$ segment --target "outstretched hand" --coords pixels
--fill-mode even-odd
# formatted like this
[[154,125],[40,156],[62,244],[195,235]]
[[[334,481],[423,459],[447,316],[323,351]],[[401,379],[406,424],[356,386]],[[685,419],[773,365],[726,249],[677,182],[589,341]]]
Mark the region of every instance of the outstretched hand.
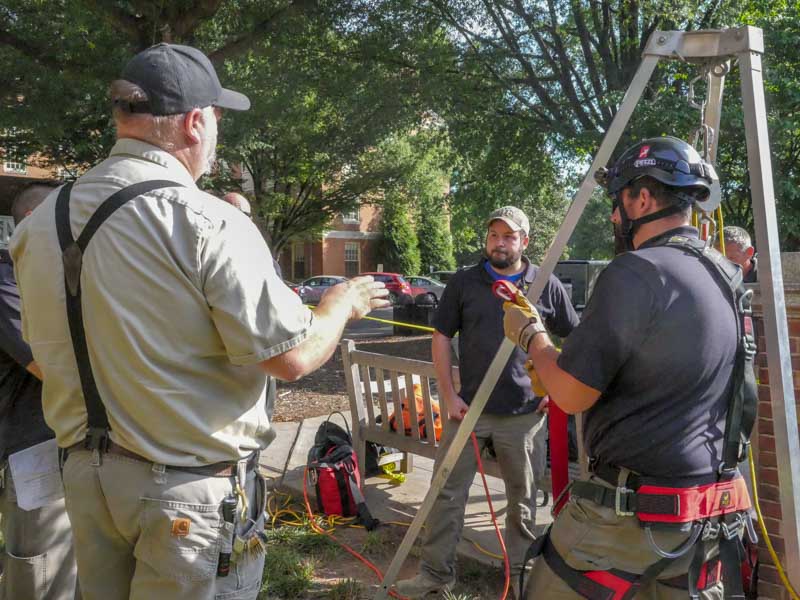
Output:
[[341,298],[351,306],[350,320],[356,320],[361,319],[374,309],[390,307],[391,303],[388,298],[389,292],[383,282],[375,282],[372,276],[359,276],[332,287],[324,294],[333,296],[330,300]]

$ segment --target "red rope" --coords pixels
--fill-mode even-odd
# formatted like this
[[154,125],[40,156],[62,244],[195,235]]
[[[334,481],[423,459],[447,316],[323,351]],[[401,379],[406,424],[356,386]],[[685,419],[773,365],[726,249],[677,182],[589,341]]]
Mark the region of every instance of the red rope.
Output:
[[[364,564],[376,574],[381,582],[384,577],[380,569],[365,557],[343,542],[337,539],[331,531],[327,531],[323,529],[317,524],[309,501],[307,489],[308,471],[308,467],[306,467],[304,472],[303,485],[303,493],[305,505],[309,519],[310,526],[316,532],[322,535],[326,535],[346,551]],[[391,589],[388,594],[400,600],[409,600]]]
[[481,476],[492,520],[499,543],[502,551],[504,562],[504,574],[505,578],[504,585],[500,600],[505,600],[508,593],[510,581],[510,565],[506,547],[504,543],[503,537],[500,532],[493,506],[480,455],[480,451],[475,433],[471,432],[471,437],[479,471]]

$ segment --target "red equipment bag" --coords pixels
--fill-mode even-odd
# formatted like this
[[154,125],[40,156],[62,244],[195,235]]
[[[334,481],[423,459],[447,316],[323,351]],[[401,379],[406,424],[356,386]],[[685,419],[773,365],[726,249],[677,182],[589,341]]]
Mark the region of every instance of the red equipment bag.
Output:
[[[315,442],[308,454],[307,469],[309,480],[315,487],[318,510],[327,515],[337,515],[347,517],[357,517],[358,521],[369,530],[374,529],[379,522],[371,516],[361,489],[362,485],[362,478],[359,470],[357,457],[352,445],[352,439],[347,422],[342,414],[338,411],[331,414],[320,426],[315,436]],[[345,422],[345,429],[329,421],[333,414],[339,414]]]

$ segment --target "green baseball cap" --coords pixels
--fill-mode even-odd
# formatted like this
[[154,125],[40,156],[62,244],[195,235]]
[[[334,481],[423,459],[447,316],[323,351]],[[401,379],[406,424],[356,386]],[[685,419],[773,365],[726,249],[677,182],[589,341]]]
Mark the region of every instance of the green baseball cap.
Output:
[[490,215],[487,221],[487,227],[495,220],[502,220],[514,231],[522,231],[527,236],[529,236],[530,228],[529,220],[525,213],[519,208],[512,206],[506,206],[493,211]]

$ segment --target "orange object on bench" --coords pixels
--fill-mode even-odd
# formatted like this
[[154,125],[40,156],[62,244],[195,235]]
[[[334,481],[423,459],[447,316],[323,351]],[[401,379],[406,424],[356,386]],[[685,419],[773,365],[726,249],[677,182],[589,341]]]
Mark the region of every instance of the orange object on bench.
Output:
[[[417,417],[417,423],[420,439],[427,439],[427,430],[424,413],[424,402],[420,384],[414,384],[413,389],[416,407]],[[439,404],[436,400],[431,400],[431,407],[433,412],[434,432],[436,441],[440,440],[442,432],[442,422],[440,412]],[[405,435],[410,437],[412,434],[411,424],[412,420],[408,403],[407,398],[401,402],[401,410],[403,418],[404,430]],[[390,427],[393,431],[397,431],[396,409],[391,415],[389,419],[389,423]]]

